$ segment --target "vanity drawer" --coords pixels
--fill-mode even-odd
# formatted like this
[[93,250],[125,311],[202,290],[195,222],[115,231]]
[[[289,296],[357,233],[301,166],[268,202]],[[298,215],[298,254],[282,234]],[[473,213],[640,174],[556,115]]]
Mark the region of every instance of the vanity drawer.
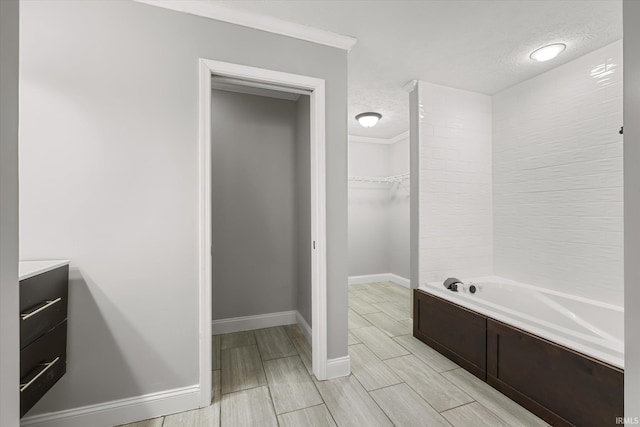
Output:
[[68,290],[68,264],[20,281],[20,349],[24,348],[36,339],[46,333],[67,318]]
[[66,372],[66,358],[67,324],[65,320],[48,333],[44,335],[20,351],[20,416],[22,417]]

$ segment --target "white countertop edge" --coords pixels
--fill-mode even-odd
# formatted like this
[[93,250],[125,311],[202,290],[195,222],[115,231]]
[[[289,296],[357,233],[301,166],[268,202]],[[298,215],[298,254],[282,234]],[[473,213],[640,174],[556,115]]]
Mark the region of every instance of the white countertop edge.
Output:
[[70,264],[70,260],[35,260],[31,261],[19,261],[19,281],[24,280],[32,277],[60,267],[66,265]]

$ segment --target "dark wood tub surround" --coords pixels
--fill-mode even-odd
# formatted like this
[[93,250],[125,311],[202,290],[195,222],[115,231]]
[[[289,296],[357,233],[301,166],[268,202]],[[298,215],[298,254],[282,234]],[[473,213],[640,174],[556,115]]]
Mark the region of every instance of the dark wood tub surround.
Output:
[[433,348],[547,422],[555,426],[616,426],[616,417],[623,417],[623,370],[572,350],[420,290],[414,290],[414,336]]
[[435,297],[423,297],[415,292],[414,297],[414,310],[413,335],[473,374],[486,382],[486,325],[487,321],[485,317],[463,307],[457,306]]

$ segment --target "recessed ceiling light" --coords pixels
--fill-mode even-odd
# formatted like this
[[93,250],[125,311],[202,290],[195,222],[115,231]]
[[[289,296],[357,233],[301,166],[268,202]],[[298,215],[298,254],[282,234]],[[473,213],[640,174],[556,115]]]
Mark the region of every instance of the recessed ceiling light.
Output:
[[541,47],[535,50],[530,54],[530,58],[536,61],[541,62],[547,61],[552,59],[565,50],[566,46],[564,43],[557,43]]
[[369,128],[375,126],[382,117],[382,115],[378,113],[372,112],[367,112],[359,114],[355,117],[362,127]]

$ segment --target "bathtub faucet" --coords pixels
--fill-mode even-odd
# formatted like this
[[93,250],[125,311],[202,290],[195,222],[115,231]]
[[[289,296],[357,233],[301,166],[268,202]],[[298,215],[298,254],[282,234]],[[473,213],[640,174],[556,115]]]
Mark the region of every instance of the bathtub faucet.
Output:
[[453,292],[458,292],[459,288],[464,291],[465,288],[469,293],[473,294],[477,291],[477,287],[472,283],[466,285],[460,280],[456,278],[448,278],[443,283],[445,287],[449,290]]
[[445,287],[446,288],[454,292],[458,292],[458,284],[463,285],[462,281],[456,278],[447,278],[443,283]]

